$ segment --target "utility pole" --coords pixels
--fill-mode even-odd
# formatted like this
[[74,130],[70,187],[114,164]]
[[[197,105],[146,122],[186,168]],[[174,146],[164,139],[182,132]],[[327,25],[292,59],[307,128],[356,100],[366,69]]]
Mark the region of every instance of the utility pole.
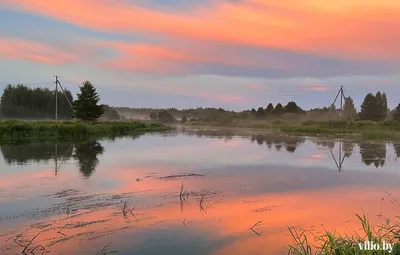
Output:
[[58,173],[58,145],[56,142],[55,147],[55,159],[54,157],[55,163],[55,175],[59,174]]
[[68,98],[59,80],[58,81],[59,76],[54,76],[56,80],[54,83],[56,84],[55,95],[55,120],[58,120],[58,86],[60,86],[60,88],[70,107],[71,107],[72,110],[73,108],[71,101]]
[[343,154],[343,158],[342,156],[342,152],[343,148],[342,141],[339,141],[339,153],[338,157],[339,159],[338,161],[333,153],[332,149],[330,149],[331,154],[339,171],[340,172],[341,172],[343,167],[343,163],[345,159],[345,153]]
[[59,84],[58,77],[60,76],[54,76],[56,80],[55,82],[56,86],[55,93],[55,120],[58,120],[58,82]]
[[[340,96],[340,115],[342,118],[343,112],[343,99],[345,102],[346,98],[344,94],[343,86],[341,86],[333,102],[330,107],[328,114],[326,118],[327,121],[330,115],[332,110],[332,106],[334,106],[339,96]],[[353,121],[353,117],[350,113],[351,120]]]

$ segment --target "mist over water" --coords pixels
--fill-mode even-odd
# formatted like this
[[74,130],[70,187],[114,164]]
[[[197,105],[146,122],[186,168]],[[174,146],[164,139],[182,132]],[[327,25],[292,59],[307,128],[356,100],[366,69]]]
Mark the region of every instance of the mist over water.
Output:
[[286,246],[291,243],[287,225],[321,231],[325,228],[334,228],[341,232],[360,228],[354,214],[364,211],[375,222],[378,214],[390,219],[400,206],[392,201],[400,196],[399,172],[400,143],[360,142],[273,134],[237,133],[233,130],[191,130],[111,139],[80,141],[31,143],[0,146],[0,254],[17,254],[24,250],[38,254],[87,254],[119,252],[125,254],[287,254]]

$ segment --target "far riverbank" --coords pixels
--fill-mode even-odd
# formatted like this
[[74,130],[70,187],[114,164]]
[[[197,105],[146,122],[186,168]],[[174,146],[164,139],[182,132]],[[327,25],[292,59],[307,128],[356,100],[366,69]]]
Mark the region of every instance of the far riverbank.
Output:
[[238,120],[226,123],[222,122],[205,122],[193,121],[185,123],[184,127],[211,127],[216,128],[216,127],[249,129],[277,131],[287,133],[305,135],[326,135],[339,137],[350,136],[366,140],[400,140],[400,122],[396,121],[385,121],[381,122],[369,121],[308,121],[304,122],[278,121],[246,121]]
[[164,131],[171,130],[173,128],[163,124],[155,122],[143,121],[116,121],[94,122],[64,121],[29,121],[7,120],[5,121],[0,121],[0,143],[10,143],[25,140],[61,139],[80,139],[92,137],[98,137],[126,135],[137,133]]

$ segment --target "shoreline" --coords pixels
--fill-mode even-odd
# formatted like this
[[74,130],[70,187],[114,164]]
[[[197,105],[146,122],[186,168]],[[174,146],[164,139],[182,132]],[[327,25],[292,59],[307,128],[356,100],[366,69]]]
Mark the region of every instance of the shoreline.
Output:
[[152,132],[169,131],[174,128],[157,122],[135,121],[111,121],[87,123],[76,121],[32,121],[10,120],[5,121],[0,121],[0,144],[16,143],[25,141],[48,140],[70,140],[96,138],[121,136]]
[[259,121],[239,121],[235,122],[229,123],[205,122],[189,122],[182,125],[185,128],[222,128],[242,130],[248,130],[264,132],[275,132],[287,134],[307,136],[326,136],[334,138],[351,138],[365,140],[386,140],[393,141],[400,140],[400,122],[396,121],[377,122],[369,121],[356,121],[352,122],[348,121],[312,121],[300,122],[278,121],[263,122]]

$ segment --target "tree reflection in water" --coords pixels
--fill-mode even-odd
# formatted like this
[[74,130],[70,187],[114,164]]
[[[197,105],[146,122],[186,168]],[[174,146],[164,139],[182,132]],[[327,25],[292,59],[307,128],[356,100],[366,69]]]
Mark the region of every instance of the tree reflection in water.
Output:
[[[387,151],[387,144],[384,142],[362,142],[358,144],[360,151],[361,162],[367,166],[373,165],[377,168],[379,167],[383,167],[385,163]],[[329,149],[337,167],[341,171],[343,167],[343,162],[345,158],[349,158],[352,156],[354,147],[356,144],[350,141],[338,141],[339,149],[334,150],[336,141],[332,140],[325,141],[317,140],[315,144]],[[396,154],[398,155],[400,151],[398,146],[396,152],[396,145],[394,142],[393,146]]]
[[6,163],[10,165],[15,164],[20,165],[24,165],[32,162],[35,163],[43,162],[47,163],[51,160],[57,158],[61,162],[69,159],[72,157],[73,149],[73,144],[69,143],[59,143],[57,144],[53,142],[40,142],[36,143],[31,143],[9,144],[5,144],[0,146],[1,152]]
[[386,158],[386,153],[387,151],[385,142],[373,142],[375,143],[367,142],[363,142],[359,144],[359,145],[362,162],[368,166],[373,165],[375,165],[376,168],[384,166]]
[[392,144],[394,149],[394,151],[396,155],[397,158],[400,158],[400,142],[396,142]]
[[[60,167],[68,160],[72,158],[77,160],[79,169],[83,176],[90,177],[95,170],[99,162],[98,155],[103,154],[105,150],[98,141],[94,140],[80,142],[44,142],[13,144],[6,144],[0,145],[0,149],[5,162],[9,165],[16,164],[20,165],[43,162],[48,163],[54,161],[55,167],[55,174],[57,174]],[[191,136],[224,139],[226,142],[236,137],[246,138],[260,146],[266,146],[277,151],[285,150],[290,153],[294,153],[300,145],[306,141],[306,138],[297,136],[290,136],[270,133],[266,134],[252,134],[238,135],[232,131],[220,130],[210,130],[184,131],[185,134]],[[362,142],[358,144],[362,164],[369,166],[382,167],[386,164],[387,147],[387,143],[383,142]],[[329,149],[337,167],[341,171],[343,166],[344,158],[350,158],[353,154],[353,150],[356,143],[346,140],[340,142],[330,139],[319,138],[313,141],[317,146],[321,146]],[[398,159],[400,156],[400,142],[394,142],[389,145]],[[134,140],[140,136],[139,135],[130,137]],[[118,138],[110,137],[110,142]],[[170,136],[175,134],[167,134]],[[339,149],[336,148],[339,144]]]
[[266,144],[268,148],[272,148],[272,144],[278,152],[279,151],[280,151],[282,147],[285,147],[286,151],[291,153],[295,152],[297,148],[299,145],[304,143],[306,139],[302,137],[289,136],[273,134],[259,134],[255,135],[251,135],[250,139],[252,142],[256,141],[258,145],[261,145]]
[[85,177],[89,177],[93,174],[99,162],[97,156],[104,153],[104,148],[100,143],[95,140],[91,140],[86,142],[79,144],[75,144],[75,149],[73,157],[78,161],[79,169],[83,176]]

